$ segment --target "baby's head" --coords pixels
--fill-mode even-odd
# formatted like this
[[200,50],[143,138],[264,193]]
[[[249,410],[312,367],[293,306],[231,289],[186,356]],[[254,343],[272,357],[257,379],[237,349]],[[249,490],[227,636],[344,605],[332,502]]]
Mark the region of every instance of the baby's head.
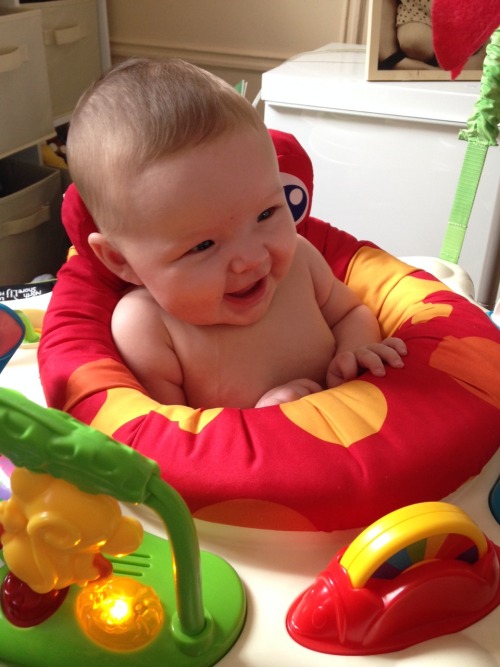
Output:
[[256,320],[268,308],[277,285],[289,271],[296,247],[296,230],[281,182],[276,151],[266,127],[253,107],[232,87],[207,72],[178,60],[163,62],[136,60],[127,62],[106,74],[81,98],[71,123],[68,144],[69,165],[75,183],[99,230],[87,238],[92,250],[107,268],[128,283],[144,286],[162,309],[178,320],[195,324],[247,324]]
[[146,59],[132,59],[124,62],[107,72],[83,94],[72,117],[68,138],[68,159],[71,175],[81,196],[99,228],[107,233],[119,225],[123,215],[123,196],[133,179],[145,167],[167,156],[212,140],[227,132],[248,128],[265,132],[265,126],[252,105],[228,84],[208,72],[180,60],[159,61]]

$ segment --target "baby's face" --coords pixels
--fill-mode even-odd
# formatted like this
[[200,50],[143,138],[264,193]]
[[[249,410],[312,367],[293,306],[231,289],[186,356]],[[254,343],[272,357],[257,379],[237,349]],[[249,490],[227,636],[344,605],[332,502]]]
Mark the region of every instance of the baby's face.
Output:
[[127,212],[130,222],[125,233],[115,242],[137,277],[137,283],[145,286],[163,309],[178,319],[197,325],[227,324],[248,325],[257,321],[266,313],[278,285],[289,270],[296,247],[296,229],[281,185],[274,149],[267,134],[252,129],[224,135],[211,142],[166,158],[150,167],[140,175],[133,187]]

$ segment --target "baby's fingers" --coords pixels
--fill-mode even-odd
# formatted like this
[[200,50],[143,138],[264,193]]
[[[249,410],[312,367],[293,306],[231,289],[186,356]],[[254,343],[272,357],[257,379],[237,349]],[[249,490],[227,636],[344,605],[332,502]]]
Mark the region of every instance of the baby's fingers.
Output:
[[376,376],[383,376],[386,374],[385,367],[386,364],[396,367],[398,362],[402,365],[401,359],[396,351],[389,347],[387,347],[381,343],[377,343],[364,348],[359,348],[355,353],[359,369],[365,369]]
[[381,342],[385,345],[393,349],[401,356],[407,356],[407,348],[406,344],[402,339],[395,337],[388,337]]
[[[372,345],[369,348],[371,352],[378,356],[380,365],[389,365],[394,368],[402,368],[404,364],[402,356],[406,355],[406,346],[401,340],[402,346],[393,347],[385,342]],[[371,366],[365,365],[371,372],[375,372]],[[375,367],[378,367],[378,364],[372,360]],[[399,340],[393,338],[390,342]]]
[[336,356],[331,362],[327,371],[327,387],[332,388],[338,386],[357,377],[358,373],[358,362],[355,353],[351,351],[344,351]]

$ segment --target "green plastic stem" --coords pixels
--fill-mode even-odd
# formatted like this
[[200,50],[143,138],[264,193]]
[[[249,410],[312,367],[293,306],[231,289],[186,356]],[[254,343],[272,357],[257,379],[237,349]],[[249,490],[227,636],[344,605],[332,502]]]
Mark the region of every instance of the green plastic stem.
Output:
[[202,600],[200,566],[200,558],[197,535],[191,515],[185,503],[177,492],[159,478],[151,478],[149,486],[151,494],[145,503],[158,513],[164,522],[171,543],[177,612],[181,629],[186,635],[193,636],[200,634],[205,628],[205,613]]

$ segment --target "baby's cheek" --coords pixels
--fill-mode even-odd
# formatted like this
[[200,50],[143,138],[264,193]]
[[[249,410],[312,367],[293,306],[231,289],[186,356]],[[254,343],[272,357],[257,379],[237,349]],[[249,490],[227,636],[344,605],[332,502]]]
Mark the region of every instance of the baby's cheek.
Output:
[[293,240],[284,247],[279,249],[276,255],[275,264],[275,276],[280,279],[287,275],[292,265],[296,250],[296,244]]

